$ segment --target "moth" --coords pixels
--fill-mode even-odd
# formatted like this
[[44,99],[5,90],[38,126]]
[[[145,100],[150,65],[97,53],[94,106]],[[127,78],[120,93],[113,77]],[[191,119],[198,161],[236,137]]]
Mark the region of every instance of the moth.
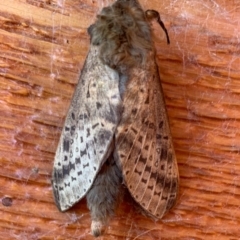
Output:
[[155,59],[155,52],[149,19],[157,18],[159,23],[163,25],[158,14],[154,10],[143,11],[137,0],[118,0],[110,6],[103,8],[96,21],[88,30],[90,37],[90,49],[86,60],[67,115],[56,152],[53,169],[52,184],[55,201],[60,211],[66,211],[83,198],[87,197],[87,203],[91,213],[92,222],[91,229],[94,236],[101,235],[105,226],[113,215],[120,198],[122,184],[124,184],[137,204],[150,216],[156,219],[161,219],[166,212],[173,206],[176,200],[178,191],[178,169],[169,126],[157,65]]

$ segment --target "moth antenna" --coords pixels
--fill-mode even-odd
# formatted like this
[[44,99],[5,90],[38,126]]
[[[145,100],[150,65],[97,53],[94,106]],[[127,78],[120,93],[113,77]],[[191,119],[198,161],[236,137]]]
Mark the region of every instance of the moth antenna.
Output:
[[157,19],[157,21],[164,31],[166,35],[167,39],[167,43],[170,44],[170,40],[167,29],[166,28],[160,17],[159,11],[158,13],[156,10],[149,10],[145,11],[146,18],[149,20],[156,19]]

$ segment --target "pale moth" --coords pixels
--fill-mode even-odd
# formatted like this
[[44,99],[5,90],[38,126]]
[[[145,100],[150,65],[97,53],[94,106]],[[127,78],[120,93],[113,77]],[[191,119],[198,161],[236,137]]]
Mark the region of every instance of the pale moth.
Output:
[[118,0],[110,6],[103,8],[96,21],[88,30],[91,40],[90,49],[86,60],[66,118],[55,156],[52,183],[55,201],[60,211],[65,211],[86,196],[88,207],[91,212],[92,224],[91,228],[93,236],[99,236],[113,214],[117,205],[120,193],[121,185],[125,184],[131,195],[146,213],[156,219],[160,219],[175,203],[178,191],[178,169],[167,117],[158,70],[155,60],[155,53],[149,19],[155,16],[162,25],[159,14],[152,10],[144,12],[138,2],[134,0]]

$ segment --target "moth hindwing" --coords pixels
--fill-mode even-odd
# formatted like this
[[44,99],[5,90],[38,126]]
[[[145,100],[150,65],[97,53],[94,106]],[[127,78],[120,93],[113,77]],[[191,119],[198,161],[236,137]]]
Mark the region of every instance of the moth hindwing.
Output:
[[91,40],[90,49],[83,68],[82,73],[66,118],[55,157],[52,182],[54,195],[57,206],[61,211],[65,211],[86,196],[92,219],[92,232],[94,236],[99,236],[109,219],[113,215],[121,194],[121,183],[124,182],[133,198],[143,209],[146,213],[154,218],[160,219],[175,203],[178,191],[178,169],[167,117],[158,70],[155,60],[155,55],[150,26],[145,14],[138,2],[134,0],[118,0],[113,5],[103,8],[95,23],[88,28]]

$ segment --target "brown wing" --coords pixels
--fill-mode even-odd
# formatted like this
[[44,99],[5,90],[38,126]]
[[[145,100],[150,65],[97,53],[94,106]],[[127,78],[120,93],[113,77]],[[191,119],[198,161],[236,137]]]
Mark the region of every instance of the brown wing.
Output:
[[132,69],[123,99],[124,110],[120,124],[117,128],[116,137],[116,142],[115,155],[122,168],[125,183],[134,199],[153,217],[160,218],[174,205],[177,196],[178,188],[178,168],[175,153],[173,147],[165,105],[157,67],[154,60],[154,54],[150,51],[147,57],[148,61],[148,65]]

